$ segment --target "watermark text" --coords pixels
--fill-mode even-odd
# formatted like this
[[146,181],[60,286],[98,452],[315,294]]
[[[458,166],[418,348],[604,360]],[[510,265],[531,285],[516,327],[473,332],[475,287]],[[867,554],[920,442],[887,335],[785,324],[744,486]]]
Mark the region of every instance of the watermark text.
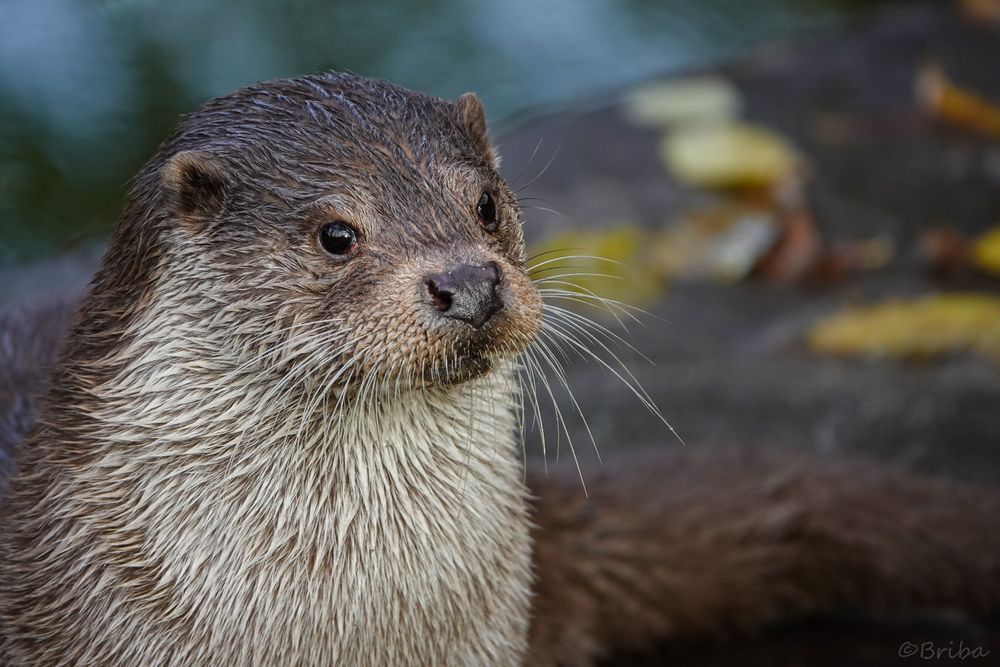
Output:
[[968,646],[962,641],[950,641],[944,644],[931,641],[915,642],[906,641],[901,644],[898,650],[899,658],[916,658],[926,660],[940,660],[944,659],[957,660],[978,659],[988,657],[992,651],[978,646]]

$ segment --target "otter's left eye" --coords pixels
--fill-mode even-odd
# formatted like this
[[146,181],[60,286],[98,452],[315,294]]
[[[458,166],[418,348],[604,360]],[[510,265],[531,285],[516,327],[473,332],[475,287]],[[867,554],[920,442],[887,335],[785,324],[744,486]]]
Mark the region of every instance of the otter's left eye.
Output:
[[345,222],[337,222],[329,223],[323,226],[320,233],[320,242],[325,251],[332,255],[345,255],[352,251],[357,245],[357,236],[355,230]]
[[484,191],[481,195],[477,204],[476,210],[478,219],[485,229],[489,231],[493,231],[498,227],[496,204],[491,194]]

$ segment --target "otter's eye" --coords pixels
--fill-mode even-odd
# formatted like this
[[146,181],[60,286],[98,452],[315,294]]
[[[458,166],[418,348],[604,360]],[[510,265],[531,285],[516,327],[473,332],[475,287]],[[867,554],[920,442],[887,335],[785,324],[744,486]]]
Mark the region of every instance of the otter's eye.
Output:
[[351,252],[357,246],[357,236],[355,230],[346,223],[338,221],[326,224],[322,227],[320,234],[320,242],[325,251],[332,255],[345,255]]
[[476,209],[478,218],[483,227],[489,231],[494,231],[497,227],[497,214],[495,201],[489,192],[484,191],[479,198]]

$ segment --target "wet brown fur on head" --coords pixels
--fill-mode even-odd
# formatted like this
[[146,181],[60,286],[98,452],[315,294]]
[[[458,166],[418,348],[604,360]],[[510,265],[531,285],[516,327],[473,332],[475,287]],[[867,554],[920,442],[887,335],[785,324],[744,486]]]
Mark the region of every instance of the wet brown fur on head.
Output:
[[[462,380],[521,350],[535,336],[541,312],[540,298],[524,271],[525,251],[516,199],[496,171],[496,158],[488,138],[482,104],[474,94],[465,94],[455,103],[351,75],[330,74],[253,86],[211,102],[185,118],[136,181],[131,201],[108,255],[130,257],[128,263],[106,263],[98,275],[96,293],[130,305],[127,313],[100,302],[89,310],[121,314],[86,338],[95,346],[89,357],[105,358],[148,297],[156,282],[193,306],[204,303],[206,290],[232,312],[201,323],[230,338],[223,347],[234,363],[321,327],[365,340],[364,346],[326,342],[331,367],[354,359],[355,367],[338,379],[346,383],[374,373],[398,387]],[[504,309],[480,331],[428,314],[424,274],[451,270],[458,262],[499,264]],[[359,249],[347,260],[326,255],[316,240],[323,224],[342,220],[358,231]],[[476,202],[485,190],[495,198],[500,222],[497,231],[489,232],[476,220]]]

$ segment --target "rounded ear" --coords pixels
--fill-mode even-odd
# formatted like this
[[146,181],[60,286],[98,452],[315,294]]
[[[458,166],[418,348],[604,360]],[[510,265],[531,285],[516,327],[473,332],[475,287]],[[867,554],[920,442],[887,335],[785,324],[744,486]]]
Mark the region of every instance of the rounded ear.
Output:
[[459,97],[456,102],[463,125],[476,148],[481,151],[491,165],[495,168],[499,168],[499,160],[489,138],[484,107],[481,100],[475,93],[467,92]]
[[228,198],[231,184],[230,176],[224,165],[214,158],[204,153],[192,150],[187,150],[178,153],[169,159],[160,171],[161,184],[167,196],[168,203],[178,215],[210,214],[221,210]]

